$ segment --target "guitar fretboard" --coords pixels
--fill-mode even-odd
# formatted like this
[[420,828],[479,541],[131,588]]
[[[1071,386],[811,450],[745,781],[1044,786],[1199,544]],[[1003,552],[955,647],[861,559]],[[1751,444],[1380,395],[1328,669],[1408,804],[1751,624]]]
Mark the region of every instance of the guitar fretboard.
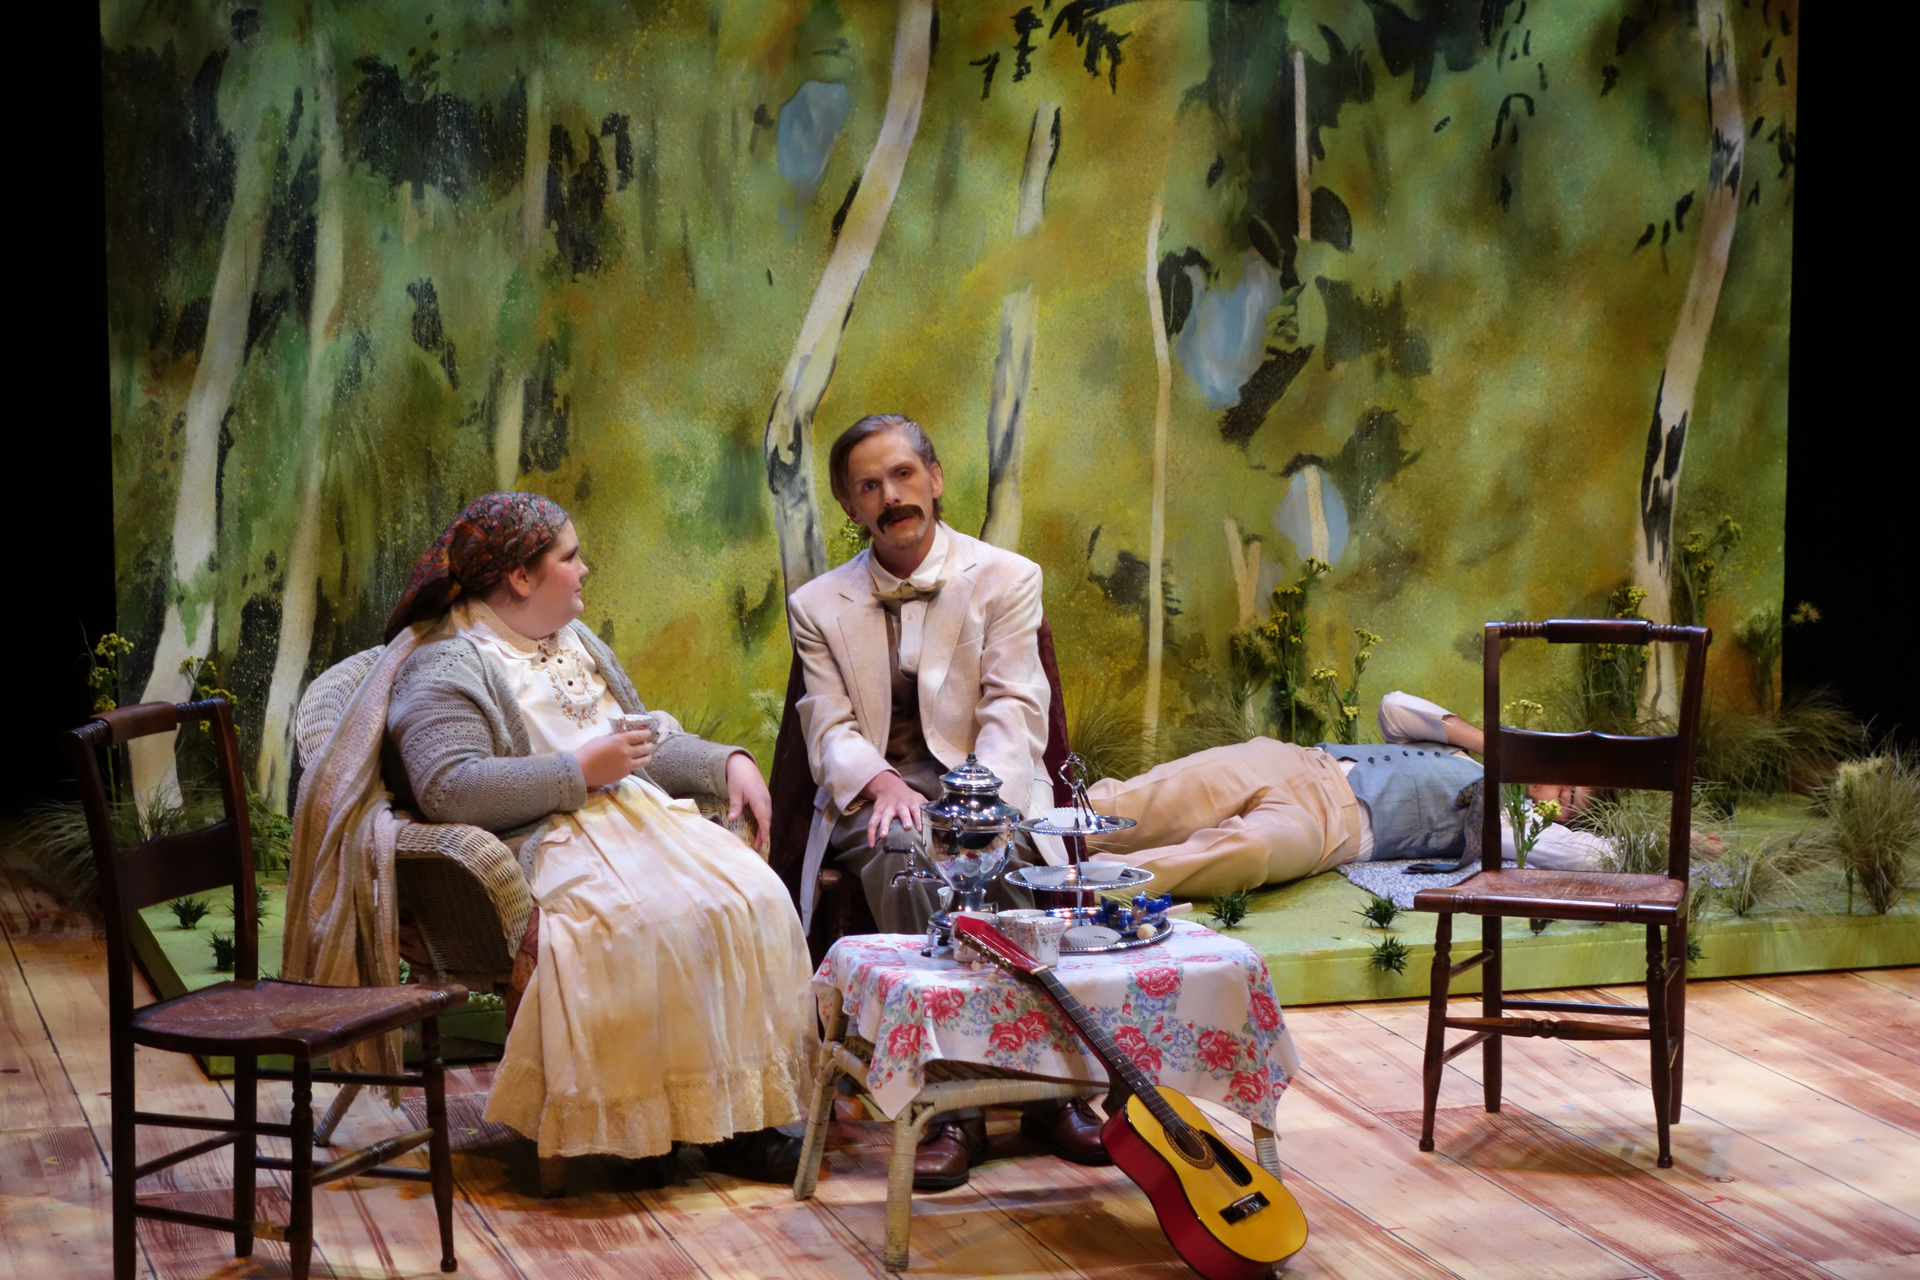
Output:
[[1186,1123],[1166,1101],[1151,1078],[1132,1061],[1100,1026],[1093,1016],[1073,995],[1052,969],[1047,969],[1033,976],[1087,1039],[1112,1073],[1118,1075],[1141,1100],[1162,1127],[1172,1133],[1187,1128]]

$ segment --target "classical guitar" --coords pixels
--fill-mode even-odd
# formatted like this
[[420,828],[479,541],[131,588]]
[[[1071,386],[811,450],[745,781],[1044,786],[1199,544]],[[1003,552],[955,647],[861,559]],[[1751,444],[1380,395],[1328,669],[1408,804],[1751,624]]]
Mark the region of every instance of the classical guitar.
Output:
[[1157,1087],[1108,1036],[1053,972],[983,919],[956,915],[954,930],[1005,968],[1036,984],[1074,1025],[1130,1096],[1104,1122],[1101,1138],[1115,1163],[1145,1191],[1169,1240],[1184,1260],[1206,1280],[1257,1280],[1304,1245],[1308,1226],[1299,1204],[1276,1177],[1227,1146],[1192,1101],[1172,1089]]

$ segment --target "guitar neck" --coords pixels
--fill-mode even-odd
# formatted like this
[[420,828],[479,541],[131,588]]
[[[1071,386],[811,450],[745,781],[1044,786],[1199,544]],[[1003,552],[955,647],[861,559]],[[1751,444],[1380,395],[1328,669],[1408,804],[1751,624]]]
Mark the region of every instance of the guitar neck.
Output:
[[1030,976],[1062,1011],[1103,1061],[1111,1073],[1119,1077],[1143,1103],[1165,1129],[1175,1130],[1185,1127],[1185,1122],[1164,1099],[1155,1083],[1121,1050],[1050,967]]

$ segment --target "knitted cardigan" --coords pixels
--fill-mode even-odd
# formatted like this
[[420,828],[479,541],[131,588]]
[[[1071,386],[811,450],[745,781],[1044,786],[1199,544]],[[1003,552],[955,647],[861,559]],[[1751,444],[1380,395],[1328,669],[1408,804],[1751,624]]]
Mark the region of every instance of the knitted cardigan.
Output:
[[[388,713],[385,773],[399,805],[433,822],[475,825],[508,837],[525,833],[551,813],[582,808],[589,796],[576,756],[570,751],[533,754],[523,718],[503,670],[466,637],[457,633],[421,646],[401,667],[395,679]],[[740,748],[711,742],[685,731],[669,714],[657,713],[658,738],[648,769],[633,771],[676,797],[725,801],[727,759]],[[574,621],[572,636],[591,656],[625,714],[647,711],[613,653],[591,630]]]

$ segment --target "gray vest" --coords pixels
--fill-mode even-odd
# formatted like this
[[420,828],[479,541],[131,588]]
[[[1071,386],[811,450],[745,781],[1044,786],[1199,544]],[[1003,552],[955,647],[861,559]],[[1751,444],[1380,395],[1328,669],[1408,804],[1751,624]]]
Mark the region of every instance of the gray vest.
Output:
[[1475,784],[1483,779],[1483,766],[1469,758],[1455,755],[1447,745],[1428,743],[1343,745],[1323,742],[1316,748],[1338,759],[1356,762],[1346,778],[1356,797],[1368,807],[1374,840],[1372,860],[1458,858],[1478,831],[1469,832],[1469,815],[1480,811]]

